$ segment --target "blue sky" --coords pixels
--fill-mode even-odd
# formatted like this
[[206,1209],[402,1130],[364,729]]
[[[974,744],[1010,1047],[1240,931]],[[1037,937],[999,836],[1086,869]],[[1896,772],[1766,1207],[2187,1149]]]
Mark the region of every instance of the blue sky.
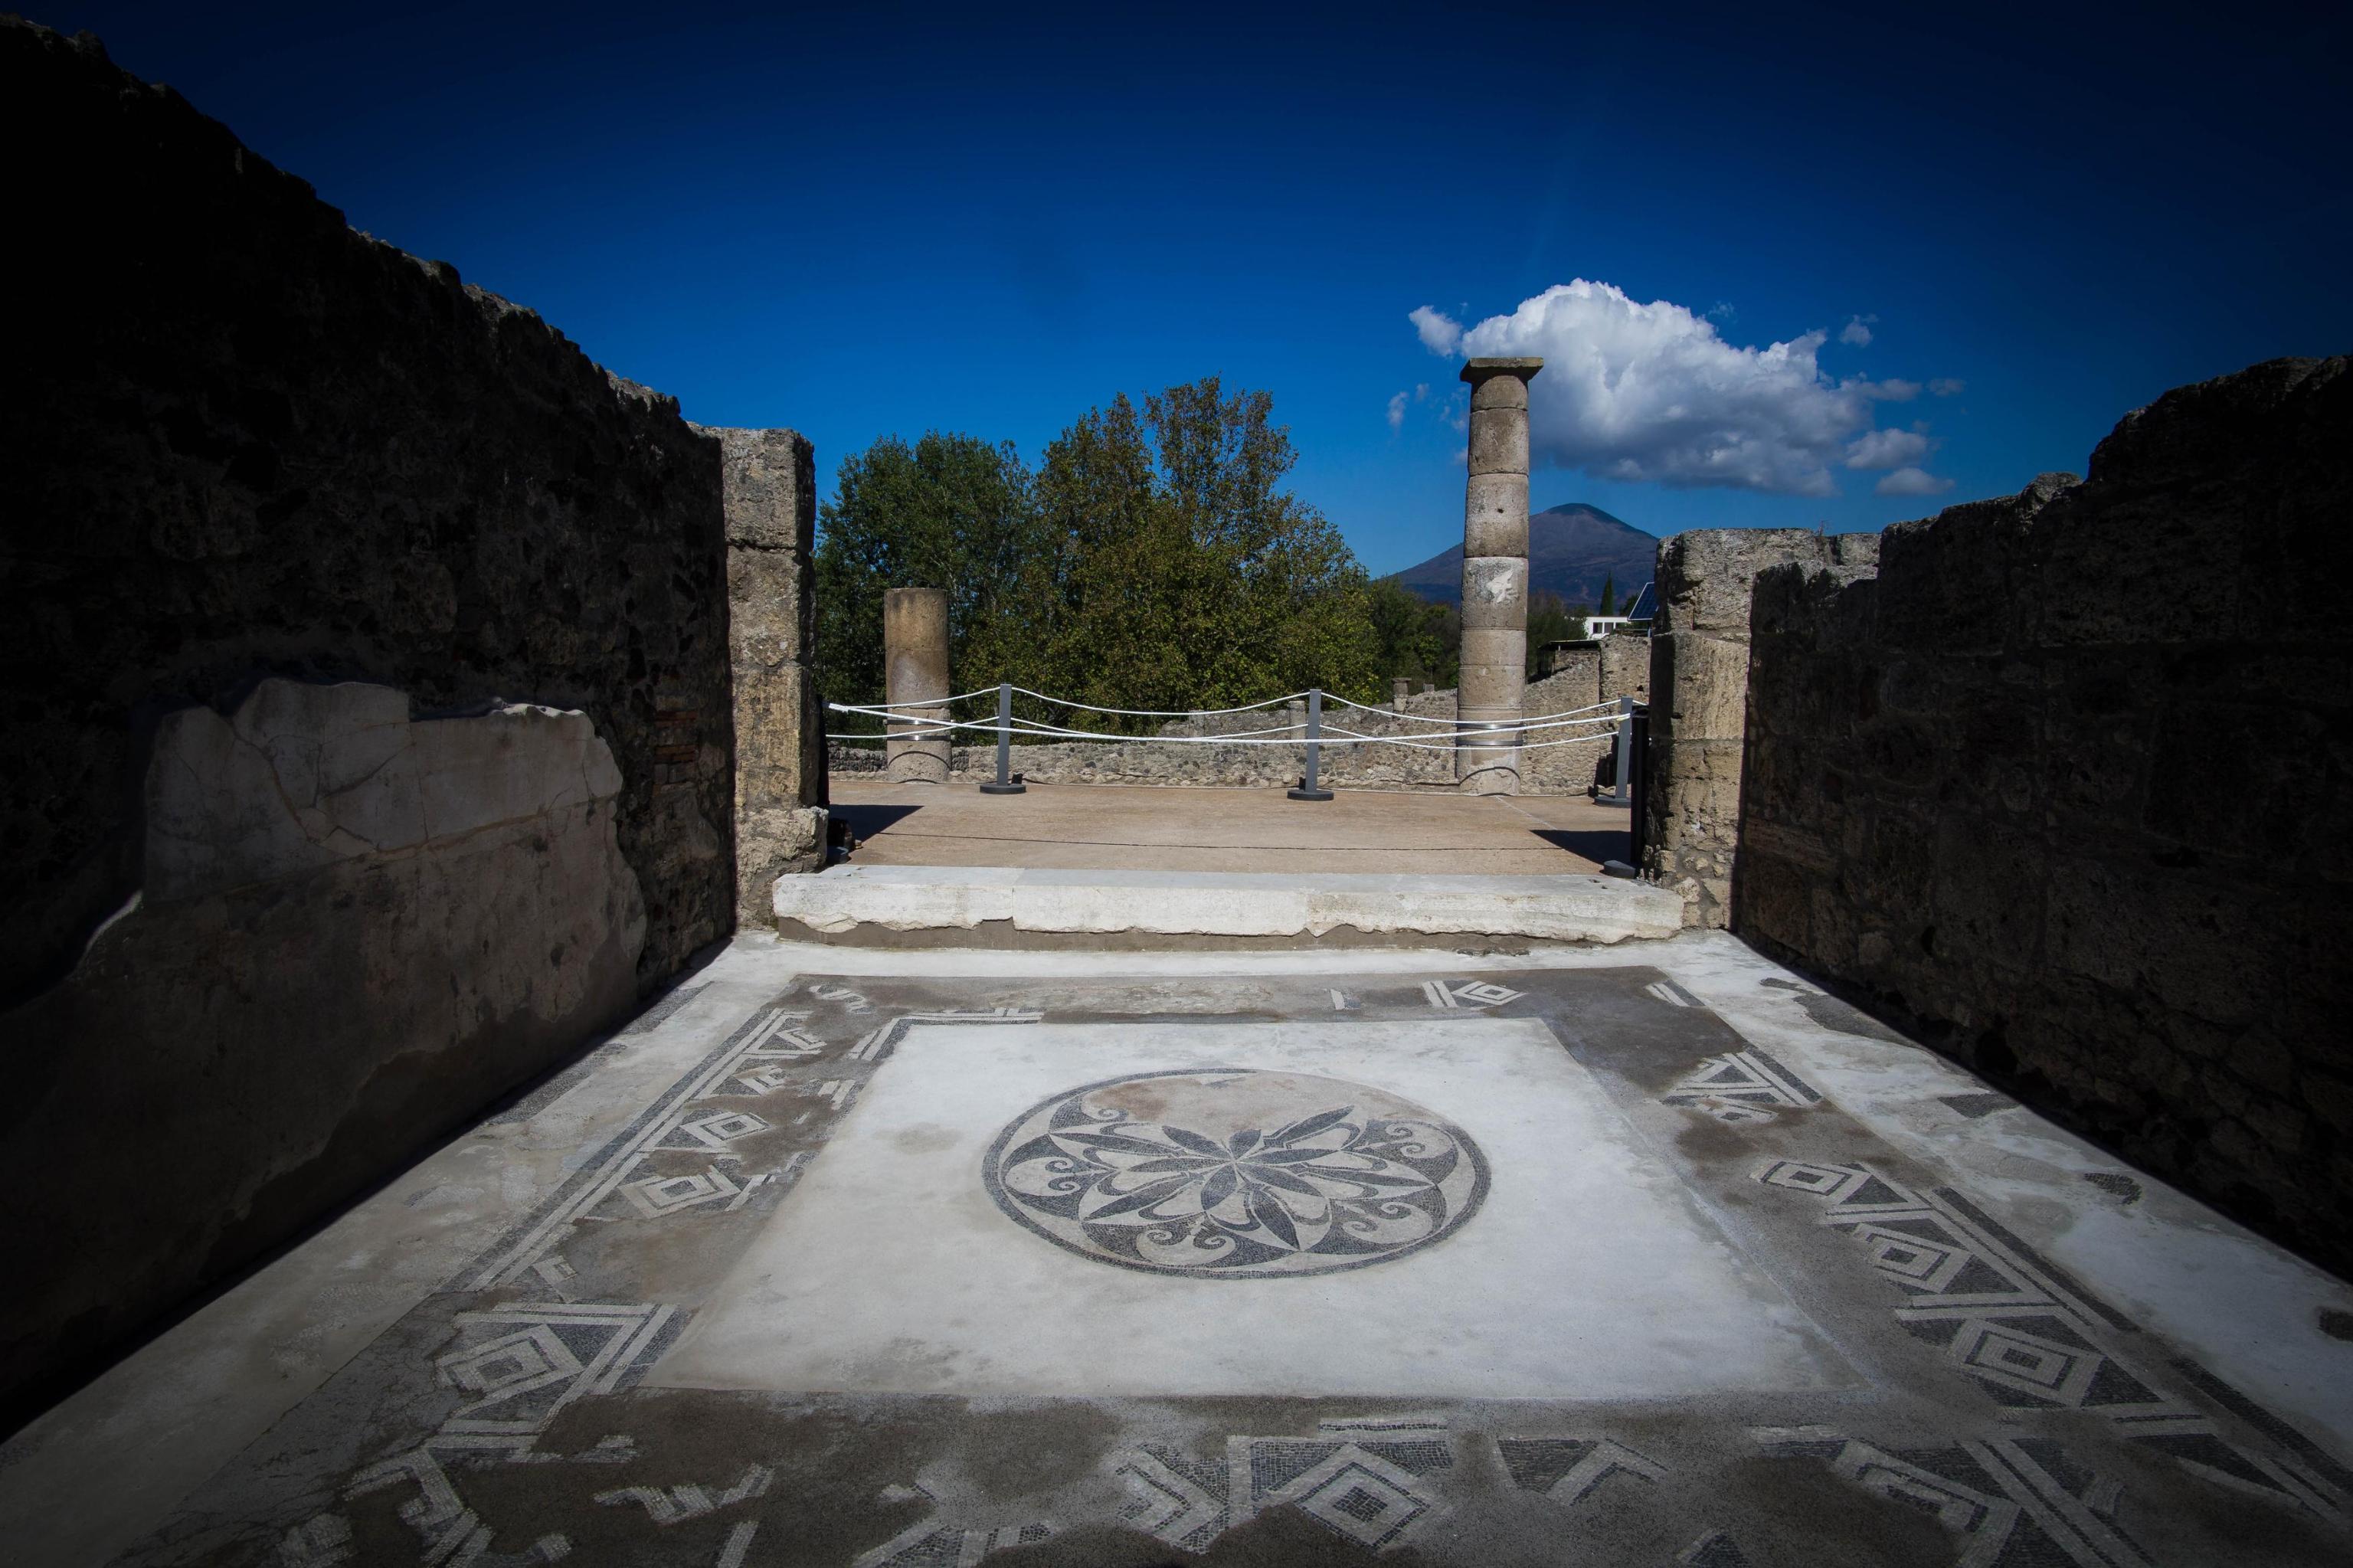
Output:
[[1016,8],[556,6],[32,5],[35,20],[100,34],[120,64],[173,85],[370,231],[535,309],[613,370],[674,394],[701,423],[795,426],[816,442],[821,477],[877,436],[941,428],[1016,441],[1029,456],[1090,405],[1206,375],[1271,391],[1303,454],[1294,486],[1336,522],[1374,571],[1406,567],[1460,538],[1459,351],[1547,351],[1555,365],[1536,384],[1535,506],[1587,500],[1652,532],[1755,524],[1871,528],[2074,468],[2122,413],[2176,386],[2276,355],[2353,349],[2352,217],[2342,112],[2348,25],[2285,9],[1704,8],[1630,19],[1627,6]]

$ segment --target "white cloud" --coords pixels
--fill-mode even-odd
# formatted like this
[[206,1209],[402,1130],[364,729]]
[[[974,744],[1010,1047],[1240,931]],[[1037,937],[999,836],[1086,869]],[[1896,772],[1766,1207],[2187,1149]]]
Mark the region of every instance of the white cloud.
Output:
[[1922,431],[1890,429],[1872,429],[1847,445],[1845,467],[1855,470],[1883,470],[1905,468],[1917,463],[1927,456],[1936,443]]
[[1704,313],[1708,319],[1730,321],[1737,315],[1736,308],[1728,301],[1718,301]]
[[1639,303],[1613,285],[1581,280],[1556,286],[1469,329],[1427,306],[1410,315],[1425,346],[1440,355],[1544,355],[1546,365],[1531,387],[1531,452],[1537,460],[1614,481],[1659,482],[1675,488],[1717,486],[1817,496],[1837,493],[1831,469],[1847,462],[1851,444],[1873,434],[1874,403],[1915,398],[1919,383],[1825,376],[1816,358],[1828,335],[1820,330],[1760,348],[1730,344],[1710,320],[1670,301]]
[[1957,395],[1963,391],[1965,387],[1964,381],[1958,378],[1940,377],[1928,382],[1928,390],[1934,397],[1942,397]]
[[1867,345],[1873,340],[1870,323],[1875,323],[1878,319],[1874,314],[1870,316],[1853,315],[1839,334],[1839,341],[1842,344],[1859,347]]
[[1451,356],[1458,351],[1463,335],[1463,330],[1459,323],[1434,308],[1426,305],[1417,308],[1409,313],[1409,319],[1414,323],[1422,344],[1432,353]]
[[1409,391],[1399,391],[1389,397],[1387,408],[1387,418],[1392,431],[1401,429],[1409,408],[1423,404],[1429,400],[1430,390],[1429,383],[1418,383]]
[[1874,485],[1874,493],[1884,496],[1925,496],[1941,493],[1952,488],[1954,481],[1931,475],[1916,466],[1905,466],[1886,474]]

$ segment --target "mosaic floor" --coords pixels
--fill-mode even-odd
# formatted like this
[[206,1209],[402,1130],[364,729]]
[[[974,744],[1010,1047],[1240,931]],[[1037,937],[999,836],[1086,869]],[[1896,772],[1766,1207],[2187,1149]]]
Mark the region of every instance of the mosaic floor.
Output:
[[[368,1308],[264,1411],[249,1389],[210,1437],[161,1440],[135,1416],[235,1372],[167,1340],[0,1455],[0,1520],[43,1561],[228,1563],[1067,1564],[1230,1563],[2101,1565],[2343,1563],[2353,1557],[2353,1347],[2319,1331],[2348,1293],[1719,938],[1535,961],[1365,953],[1341,963],[1025,957],[986,977],[945,972],[971,956],[860,954],[869,972],[792,972],[811,953],[742,945],[584,1062],[381,1195],[344,1248],[406,1248],[415,1270],[462,1245],[432,1288]],[[277,1301],[326,1315],[337,1231],[281,1263]],[[26,1493],[69,1467],[86,1502],[119,1485],[137,1526],[48,1528],[75,1498]],[[216,1348],[273,1287],[265,1274],[207,1330]]]

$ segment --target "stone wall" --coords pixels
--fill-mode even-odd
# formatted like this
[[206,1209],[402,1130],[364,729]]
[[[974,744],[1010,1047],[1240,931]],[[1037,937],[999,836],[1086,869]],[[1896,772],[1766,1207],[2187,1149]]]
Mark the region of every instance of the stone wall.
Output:
[[[656,980],[729,928],[733,905],[725,842],[733,794],[718,456],[662,397],[610,377],[535,315],[352,229],[302,182],[270,166],[170,90],[136,82],[90,45],[14,21],[0,26],[0,112],[19,145],[47,148],[12,180],[11,208],[28,243],[11,255],[23,300],[0,389],[0,469],[9,488],[7,719],[15,738],[0,814],[21,880],[0,917],[0,997],[18,996],[69,967],[91,929],[137,888],[139,753],[158,713],[225,697],[256,673],[383,680],[430,710],[501,695],[586,711],[621,765],[620,844],[645,885],[649,933],[640,978]],[[656,751],[691,745],[692,772],[658,783]]]
[[1599,691],[1606,700],[1626,695],[1640,703],[1648,704],[1650,688],[1651,639],[1647,635],[1617,634],[1599,639]]
[[[827,853],[826,769],[823,712],[815,680],[814,530],[816,511],[813,448],[793,430],[711,429],[722,448],[726,534],[735,769],[737,920],[745,924],[774,926],[771,889],[777,875],[822,870]],[[690,761],[681,751],[670,767],[686,767]]]
[[1599,692],[1600,674],[1600,655],[1598,642],[1586,641],[1550,645],[1541,654],[1535,674],[1537,680],[1570,676],[1584,688],[1593,692]]
[[1659,605],[1650,641],[1651,720],[1642,810],[1646,814],[1641,870],[1646,879],[1677,889],[1685,900],[1686,924],[1720,928],[1729,916],[1737,835],[1752,583],[1760,571],[1794,561],[1855,567],[1875,559],[1877,535],[1825,535],[1804,530],[1732,529],[1686,532],[1662,542],[1654,581]]
[[[0,20],[0,128],[26,155],[10,177],[14,314],[0,394],[0,832],[14,875],[0,929],[0,1041],[12,1086],[0,1123],[11,1190],[27,1193],[11,1257],[25,1283],[0,1308],[0,1398],[83,1363],[191,1291],[234,1271],[586,1039],[732,926],[735,908],[726,559],[719,444],[689,429],[670,400],[610,377],[536,316],[368,237],[174,94],[116,70],[94,43]],[[414,775],[417,816],[387,781]],[[362,754],[394,770],[370,784]]]
[[1753,943],[1844,986],[2028,1100],[2335,1268],[2353,1268],[2353,361],[2278,361],[2170,394],[2122,421],[2094,454],[2086,482],[2050,475],[2017,495],[1887,529],[1876,577],[1787,567],[1757,578],[1734,928]]
[[142,886],[136,904],[102,927],[67,979],[5,1016],[12,1088],[0,1148],[0,1187],[41,1200],[12,1204],[10,1259],[23,1282],[0,1308],[0,1395],[38,1396],[55,1377],[197,1287],[259,1255],[413,1155],[418,1140],[539,1073],[631,1008],[647,921],[640,886],[616,832],[624,783],[610,749],[583,714],[504,704],[477,716],[412,720],[408,698],[385,686],[269,680],[225,715],[205,705],[175,710],[159,722],[143,782]]

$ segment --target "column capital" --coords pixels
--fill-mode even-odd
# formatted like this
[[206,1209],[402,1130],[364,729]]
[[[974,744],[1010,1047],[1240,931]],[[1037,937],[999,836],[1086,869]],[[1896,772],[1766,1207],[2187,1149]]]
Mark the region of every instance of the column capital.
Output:
[[1466,361],[1460,373],[1460,379],[1475,386],[1499,376],[1512,376],[1525,383],[1534,377],[1543,368],[1544,361],[1540,356],[1473,358]]

